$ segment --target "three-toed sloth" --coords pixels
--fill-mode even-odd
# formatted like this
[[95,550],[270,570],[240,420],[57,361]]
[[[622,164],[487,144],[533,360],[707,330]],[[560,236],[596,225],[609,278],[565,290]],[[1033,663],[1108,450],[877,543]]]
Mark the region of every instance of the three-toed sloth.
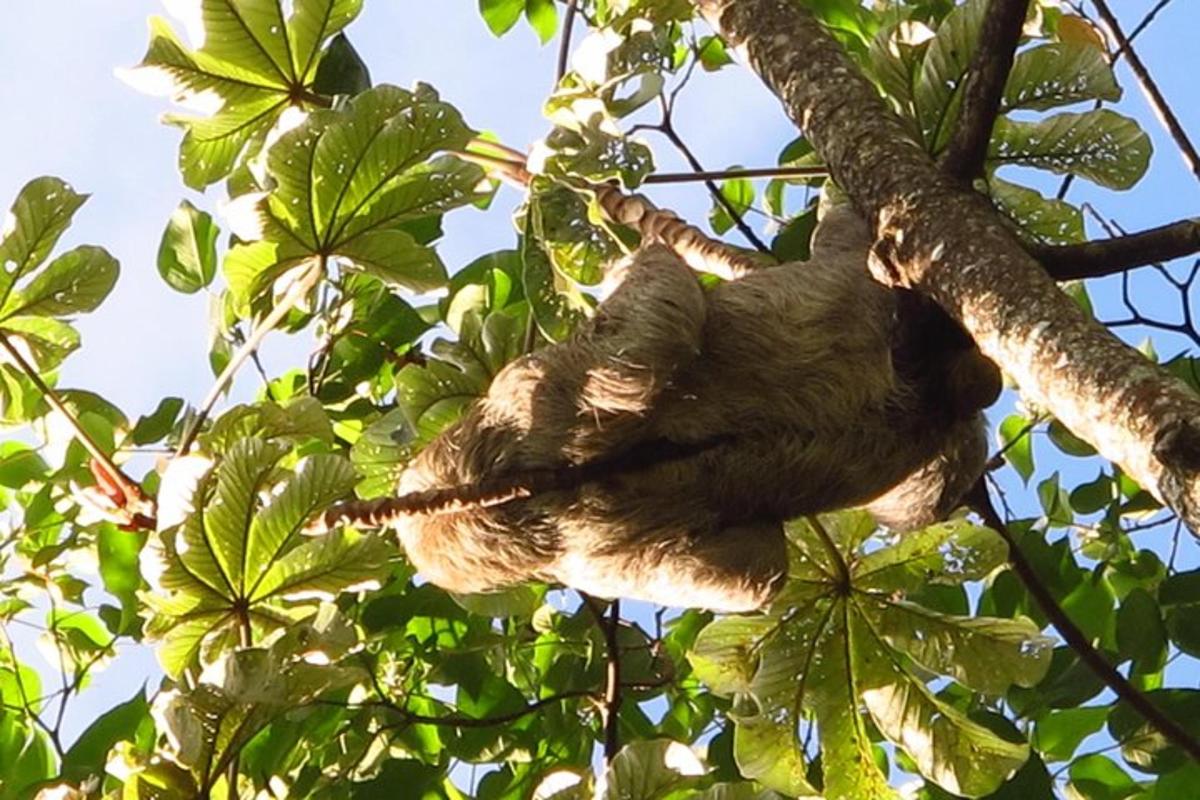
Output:
[[810,261],[768,268],[706,290],[679,257],[662,245],[647,245],[616,267],[621,283],[569,340],[520,358],[501,370],[484,397],[413,460],[400,481],[401,494],[589,464],[612,464],[577,485],[493,506],[401,517],[396,524],[408,556],[425,579],[454,592],[483,592],[530,579],[557,582],[600,597],[630,597],[668,605],[741,612],[761,607],[781,585],[788,564],[782,522],[792,517],[865,504],[880,522],[899,530],[930,524],[952,510],[982,471],[987,449],[980,408],[994,400],[999,376],[962,333],[927,309],[906,313],[917,302],[875,282],[867,272],[868,227],[850,210],[834,209],[817,228]]

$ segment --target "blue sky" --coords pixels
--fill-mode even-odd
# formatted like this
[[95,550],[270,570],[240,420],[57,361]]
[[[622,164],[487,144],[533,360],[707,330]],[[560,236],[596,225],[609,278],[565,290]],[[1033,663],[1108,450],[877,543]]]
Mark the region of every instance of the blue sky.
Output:
[[[212,383],[206,360],[206,298],[176,294],[159,279],[154,264],[162,228],[182,196],[215,212],[217,197],[185,190],[175,169],[179,132],[155,121],[168,108],[164,99],[142,96],[115,78],[114,68],[138,63],[147,43],[147,15],[164,13],[158,0],[42,0],[6,3],[0,37],[0,106],[6,113],[0,136],[0,203],[5,207],[30,177],[56,174],[92,196],[64,241],[69,246],[87,242],[105,246],[122,261],[122,278],[107,304],[81,322],[85,347],[67,361],[60,385],[95,390],[119,405],[132,418],[151,410],[161,396],[174,394],[196,402]],[[522,149],[547,131],[539,109],[553,78],[556,45],[538,48],[533,32],[522,24],[501,41],[492,37],[478,16],[474,0],[367,0],[363,16],[346,31],[372,69],[374,80],[407,86],[417,79],[431,83],[478,128],[494,131],[505,143]],[[768,92],[744,69],[728,69],[715,76],[704,75],[682,98],[674,121],[707,167],[770,165],[795,133]],[[1127,95],[1117,108],[1141,120],[1157,148],[1148,177],[1131,193],[1113,193],[1077,184],[1069,199],[1088,199],[1131,231],[1198,213],[1200,184],[1186,172],[1124,66],[1118,73]],[[1176,0],[1136,44],[1187,129],[1200,139],[1200,92],[1194,87],[1200,64],[1194,37],[1200,29],[1200,2]],[[441,254],[452,271],[488,251],[513,245],[515,235],[505,213],[465,210],[449,215]],[[88,724],[90,714],[134,693],[150,667],[149,648],[122,657],[122,668],[100,672],[94,689],[72,708],[68,736]],[[657,201],[698,222],[703,222],[709,204],[700,185],[650,192]],[[273,336],[263,356],[272,373],[300,363],[312,342],[302,337]],[[1151,0],[1113,2],[1128,30],[1154,4]],[[1102,317],[1123,315],[1115,306],[1116,283],[1109,279],[1096,287]],[[1149,308],[1173,298],[1146,278],[1138,278]],[[660,140],[651,140],[662,169],[683,168]],[[247,370],[234,393],[244,398],[256,388],[256,377]],[[1094,475],[1095,464],[1063,464],[1071,474]],[[1185,343],[1162,337],[1159,352],[1176,353]],[[517,193],[505,188],[498,202],[511,208]]]

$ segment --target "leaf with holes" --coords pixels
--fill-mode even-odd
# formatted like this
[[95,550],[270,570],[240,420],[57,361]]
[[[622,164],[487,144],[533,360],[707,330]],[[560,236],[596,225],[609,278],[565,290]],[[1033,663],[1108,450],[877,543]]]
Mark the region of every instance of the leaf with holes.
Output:
[[155,591],[141,595],[154,614],[145,627],[148,635],[163,640],[158,654],[164,670],[174,676],[222,642],[269,632],[288,624],[296,616],[298,600],[328,599],[342,591],[379,581],[386,573],[390,548],[380,539],[338,531],[312,539],[301,536],[305,524],[323,509],[352,490],[357,476],[344,458],[321,453],[303,459],[293,474],[281,468],[280,462],[290,451],[284,444],[249,437],[233,444],[214,471],[205,459],[194,457],[172,461],[160,493],[160,526],[181,520],[152,538],[143,554],[143,570]]

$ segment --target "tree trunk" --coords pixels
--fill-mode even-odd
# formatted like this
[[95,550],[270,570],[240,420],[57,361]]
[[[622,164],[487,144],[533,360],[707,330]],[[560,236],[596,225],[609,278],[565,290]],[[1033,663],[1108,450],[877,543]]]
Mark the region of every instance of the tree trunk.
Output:
[[790,0],[696,0],[707,20],[780,98],[786,110],[824,160],[836,182],[875,226],[879,237],[872,271],[884,281],[914,288],[934,299],[968,330],[982,350],[1016,380],[1024,397],[1047,410],[1175,511],[1194,532],[1200,528],[1200,397],[1082,313],[1027,252],[983,196],[954,184],[908,134],[868,80],[808,12]]

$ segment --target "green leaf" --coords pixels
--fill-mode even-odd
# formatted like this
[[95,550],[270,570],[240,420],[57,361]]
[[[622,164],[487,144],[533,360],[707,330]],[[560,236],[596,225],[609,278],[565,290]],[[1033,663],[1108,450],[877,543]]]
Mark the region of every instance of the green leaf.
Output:
[[61,255],[39,272],[22,288],[11,292],[0,310],[0,326],[16,316],[57,316],[90,311],[98,307],[114,286],[119,272],[118,262],[103,248],[84,244]]
[[[1153,774],[1163,774],[1179,768],[1190,762],[1189,756],[1169,742],[1155,726],[1123,701],[1119,701],[1113,710],[1108,722],[1108,732],[1121,746],[1122,755],[1127,763],[1141,771]],[[1179,688],[1151,690],[1145,693],[1150,702],[1193,738],[1200,736],[1200,690]]]
[[1028,746],[1004,740],[936,696],[920,681],[915,680],[893,662],[869,655],[865,645],[874,637],[866,625],[861,624],[850,631],[858,646],[854,648],[856,669],[864,681],[863,700],[874,722],[884,736],[902,746],[918,767],[922,775],[952,793],[968,797],[982,797],[996,790],[1024,764],[1029,754]]
[[208,286],[215,276],[217,259],[216,242],[220,232],[209,213],[196,209],[188,200],[183,200],[173,214],[163,235],[158,253],[157,265],[159,273],[167,284],[178,291],[188,294],[194,293]]
[[525,7],[526,0],[479,0],[479,10],[486,24],[493,34],[498,37],[509,31],[516,23]]
[[158,405],[151,414],[139,417],[130,434],[130,439],[134,444],[142,446],[156,442],[161,440],[169,434],[184,406],[184,401],[178,397],[165,397],[160,400]]
[[693,787],[706,770],[701,762],[685,744],[663,739],[634,742],[625,746],[613,759],[605,774],[605,788],[599,800],[656,800],[677,791]]
[[852,571],[856,585],[881,591],[904,590],[913,591],[928,582],[956,583],[982,579],[1007,560],[1008,549],[1002,537],[988,528],[972,524],[961,518],[932,525],[921,530],[898,535],[892,546],[870,553],[856,563]]
[[1154,673],[1163,667],[1167,658],[1167,633],[1159,606],[1153,597],[1143,588],[1134,588],[1122,601],[1116,616],[1116,636],[1118,649],[1122,657],[1133,660],[1133,674]]
[[276,597],[292,600],[332,600],[339,592],[378,589],[388,570],[388,561],[395,550],[383,540],[373,536],[356,536],[348,532],[334,532],[305,541],[272,563],[252,595],[255,601]]
[[1098,707],[1081,707],[1052,711],[1037,720],[1031,741],[1034,747],[1052,761],[1070,761],[1084,739],[1100,730],[1104,725],[1111,710],[1107,705]]
[[1036,241],[1048,244],[1057,245],[1080,243],[1086,239],[1082,213],[1078,208],[1064,201],[1046,197],[1035,190],[1005,181],[993,175],[988,178],[988,189],[994,202],[1003,213],[1019,225],[1022,231]]
[[[344,458],[330,454],[319,454],[307,458],[301,462],[292,479],[255,515],[250,527],[245,559],[247,569],[255,573],[272,563],[291,550],[304,525],[310,521],[318,511],[351,493],[357,480],[354,470]],[[262,583],[270,582],[264,574]]]
[[361,10],[362,0],[295,0],[291,17],[284,19],[284,5],[277,0],[198,0],[202,46],[195,50],[184,44],[161,18],[151,17],[151,43],[140,65],[121,74],[130,84],[149,93],[172,96],[185,107],[201,107],[208,116],[169,114],[165,121],[185,129],[179,163],[186,183],[199,190],[231,173],[249,143],[260,143],[285,110],[314,89],[321,45],[348,25]]
[[365,273],[375,276],[389,285],[405,288],[417,292],[431,291],[445,285],[447,278],[445,267],[441,260],[433,250],[418,244],[408,232],[397,230],[377,230],[364,233],[341,246],[339,254]]
[[965,4],[957,6],[947,15],[926,47],[913,92],[916,116],[927,150],[932,153],[941,152],[955,127],[960,112],[962,91],[971,58],[976,48],[980,30],[987,5],[986,0],[969,0]]
[[[754,203],[755,191],[753,184],[749,179],[738,178],[723,181],[720,186],[721,194],[732,208],[739,218],[744,218],[745,214]],[[715,233],[722,234],[728,231],[737,223],[726,206],[714,201],[709,213],[709,222]]]
[[6,305],[13,286],[32,270],[41,265],[69,225],[75,212],[88,199],[88,195],[76,193],[68,184],[56,177],[44,176],[29,181],[20,191],[10,210],[10,217],[4,227],[0,241],[0,306]]
[[1052,639],[1040,635],[1037,626],[1025,619],[1012,620],[984,617],[960,617],[942,614],[902,601],[869,603],[863,599],[860,606],[876,632],[896,651],[905,653],[931,671],[952,677],[967,687],[985,694],[999,696],[1012,685],[1031,687],[1039,683],[1049,668],[1054,643]]
[[247,237],[261,237],[262,241],[233,248],[224,264],[232,295],[243,309],[287,270],[307,257],[341,257],[350,268],[360,268],[393,284],[422,291],[443,285],[446,272],[435,255],[412,236],[408,226],[479,198],[483,170],[451,156],[432,157],[437,151],[462,149],[472,135],[457,112],[425,85],[412,92],[382,85],[357,95],[341,110],[318,110],[271,147],[266,164],[276,186],[270,194],[244,197],[238,210]]
[[1015,414],[1005,418],[998,429],[1004,448],[1004,455],[1026,484],[1032,476],[1035,470],[1032,436],[1034,422]]
[[557,28],[557,12],[553,0],[525,0],[525,15],[528,22],[538,36],[540,43],[544,45],[554,38]]
[[988,165],[992,168],[1015,164],[1045,169],[1060,174],[1070,174],[1085,178],[1107,188],[1126,189],[1138,181],[1147,169],[1152,148],[1149,138],[1136,121],[1107,109],[1077,113],[1064,112],[1035,122],[1018,121],[1003,117],[997,119],[988,153]]
[[16,489],[21,489],[31,482],[45,480],[50,474],[49,467],[39,454],[24,443],[13,441],[0,443],[0,486]]
[[1140,790],[1130,775],[1109,758],[1098,753],[1084,756],[1072,762],[1068,771],[1070,780],[1066,788],[1073,798],[1077,797],[1083,800],[1121,800],[1135,796]]
[[372,84],[368,67],[344,33],[339,33],[330,42],[322,54],[313,85],[314,90],[327,96],[342,95],[356,95],[370,88]]
[[1089,44],[1066,42],[1045,44],[1017,52],[1006,84],[1001,107],[1001,114],[1017,109],[1043,110],[1088,100],[1101,100],[1115,102],[1121,98],[1121,91],[1103,51]]
[[786,527],[792,549],[788,581],[763,617],[717,619],[698,636],[689,658],[697,677],[733,700],[729,715],[736,725],[734,752],[741,775],[788,794],[811,793],[797,733],[811,711],[821,736],[826,798],[892,797],[859,708],[860,695],[884,737],[906,749],[924,776],[949,791],[978,797],[996,789],[1024,763],[1029,748],[999,736],[929,689],[930,670],[997,697],[1012,685],[1031,686],[1041,681],[1051,662],[1050,644],[1029,621],[946,615],[904,599],[907,591],[943,577],[951,583],[982,578],[1004,559],[1005,551],[993,533],[959,521],[911,533],[882,548],[870,536],[875,524],[863,512],[841,512]]
[[61,769],[63,778],[70,781],[82,781],[91,776],[103,777],[110,749],[118,742],[135,740],[143,726],[153,727],[144,689],[139,689],[130,699],[109,709],[88,726],[63,756]]

